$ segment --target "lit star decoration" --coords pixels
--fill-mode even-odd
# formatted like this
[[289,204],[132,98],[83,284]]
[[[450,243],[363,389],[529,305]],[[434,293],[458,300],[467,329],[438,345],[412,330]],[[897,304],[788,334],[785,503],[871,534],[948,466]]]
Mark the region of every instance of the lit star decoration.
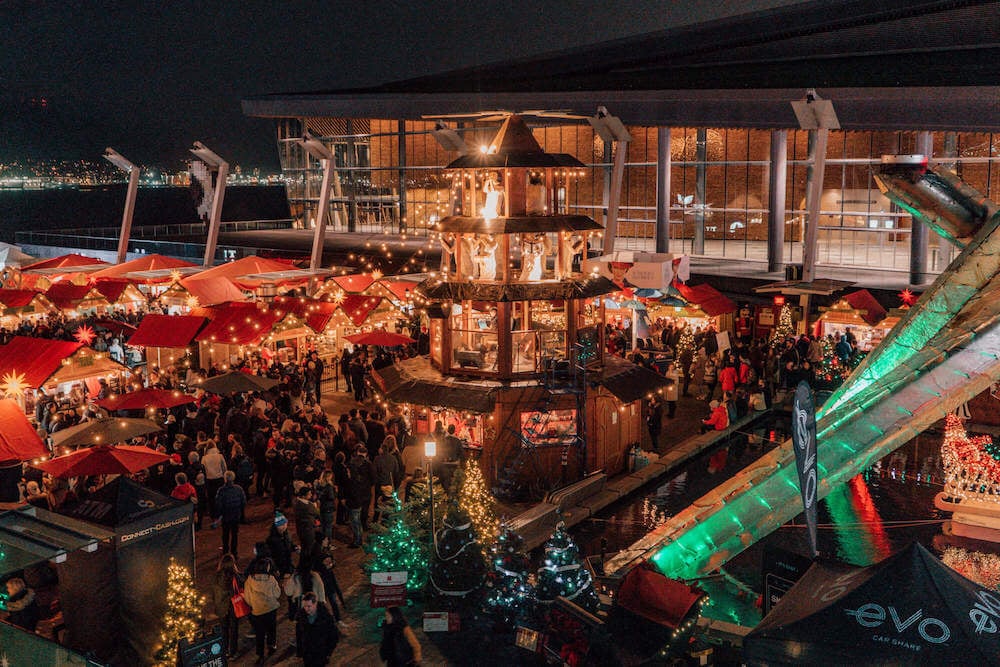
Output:
[[181,638],[192,639],[198,632],[202,619],[202,610],[206,602],[205,598],[198,594],[189,569],[176,563],[172,557],[168,566],[168,574],[166,599],[167,607],[164,617],[164,626],[161,635],[162,645],[156,656],[158,665],[171,666],[176,662],[176,646]]
[[915,295],[912,291],[908,289],[903,289],[899,294],[900,299],[903,305],[908,307],[914,305],[918,299],[917,295]]
[[25,374],[12,371],[5,374],[2,379],[2,383],[0,383],[0,389],[5,397],[17,398],[23,396],[27,385]]
[[76,341],[88,346],[92,343],[96,336],[94,329],[87,325],[82,325],[76,329],[73,335]]
[[960,499],[971,498],[1000,502],[1000,462],[992,452],[993,442],[989,436],[981,436],[969,437],[959,417],[953,413],[946,415],[944,440],[941,449],[942,463],[945,475],[945,494],[950,497]]

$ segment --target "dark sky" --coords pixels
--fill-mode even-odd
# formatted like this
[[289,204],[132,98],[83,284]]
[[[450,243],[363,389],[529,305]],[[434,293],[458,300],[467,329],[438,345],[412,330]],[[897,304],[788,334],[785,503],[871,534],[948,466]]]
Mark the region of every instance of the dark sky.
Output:
[[105,146],[114,147],[134,162],[180,168],[194,139],[202,141],[233,164],[278,169],[272,121],[243,117],[239,101],[245,96],[264,93],[321,90],[378,83],[563,49],[793,2],[788,0],[635,0],[620,2],[575,0],[505,1],[489,0],[438,2],[370,0],[320,2],[282,1],[192,2],[188,0],[85,1],[63,0],[0,0],[0,161],[22,158],[98,160]]

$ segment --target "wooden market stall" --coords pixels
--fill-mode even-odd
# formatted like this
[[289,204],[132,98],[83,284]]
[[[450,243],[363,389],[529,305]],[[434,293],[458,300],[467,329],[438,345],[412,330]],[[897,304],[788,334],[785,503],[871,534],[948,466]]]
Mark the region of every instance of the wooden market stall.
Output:
[[885,319],[887,312],[868,290],[862,289],[846,295],[827,308],[819,308],[822,312],[816,323],[815,334],[820,337],[832,336],[836,341],[849,330],[857,340],[858,351],[869,352],[884,335],[884,331],[876,331],[881,328],[880,323]]
[[192,347],[196,336],[207,322],[206,318],[186,315],[168,315],[149,313],[144,316],[138,328],[129,340],[129,347],[144,347],[144,357],[148,365],[163,368],[186,359],[196,350]]
[[113,360],[105,353],[98,352],[78,342],[16,336],[4,345],[0,345],[0,367],[7,395],[20,395],[26,413],[33,416],[35,409],[36,393],[42,389],[62,407],[76,409],[89,397],[96,397],[106,386],[108,391],[121,392],[130,373],[126,366]]
[[54,304],[41,292],[35,290],[19,289],[0,289],[0,326],[9,329],[14,329],[23,322],[34,322],[43,317],[58,310]]
[[111,305],[107,298],[92,283],[77,284],[67,281],[61,281],[52,284],[45,293],[47,298],[58,308],[71,317],[104,314],[110,310]]
[[94,286],[104,296],[109,305],[109,310],[114,310],[132,313],[145,311],[147,307],[147,298],[131,281],[121,278],[94,278]]

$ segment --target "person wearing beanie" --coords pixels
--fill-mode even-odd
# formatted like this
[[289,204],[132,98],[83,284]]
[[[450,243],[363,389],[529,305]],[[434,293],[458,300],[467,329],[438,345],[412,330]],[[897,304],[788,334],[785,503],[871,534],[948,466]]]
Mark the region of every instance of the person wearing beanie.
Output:
[[288,529],[288,519],[280,512],[276,512],[271,529],[266,541],[276,568],[279,574],[292,573],[292,555],[296,549],[292,542]]
[[214,508],[217,516],[222,525],[222,547],[223,553],[232,554],[235,558],[238,554],[238,534],[240,521],[246,504],[246,497],[243,489],[235,484],[235,472],[226,470],[223,477],[224,484],[218,491],[214,499]]

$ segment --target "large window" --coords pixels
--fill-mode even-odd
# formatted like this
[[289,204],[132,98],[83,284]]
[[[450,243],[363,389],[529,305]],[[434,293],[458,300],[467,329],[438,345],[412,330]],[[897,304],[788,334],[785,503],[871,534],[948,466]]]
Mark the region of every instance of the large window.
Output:
[[467,301],[462,304],[453,306],[451,318],[452,367],[475,371],[497,372],[498,351],[497,310],[492,304]]

